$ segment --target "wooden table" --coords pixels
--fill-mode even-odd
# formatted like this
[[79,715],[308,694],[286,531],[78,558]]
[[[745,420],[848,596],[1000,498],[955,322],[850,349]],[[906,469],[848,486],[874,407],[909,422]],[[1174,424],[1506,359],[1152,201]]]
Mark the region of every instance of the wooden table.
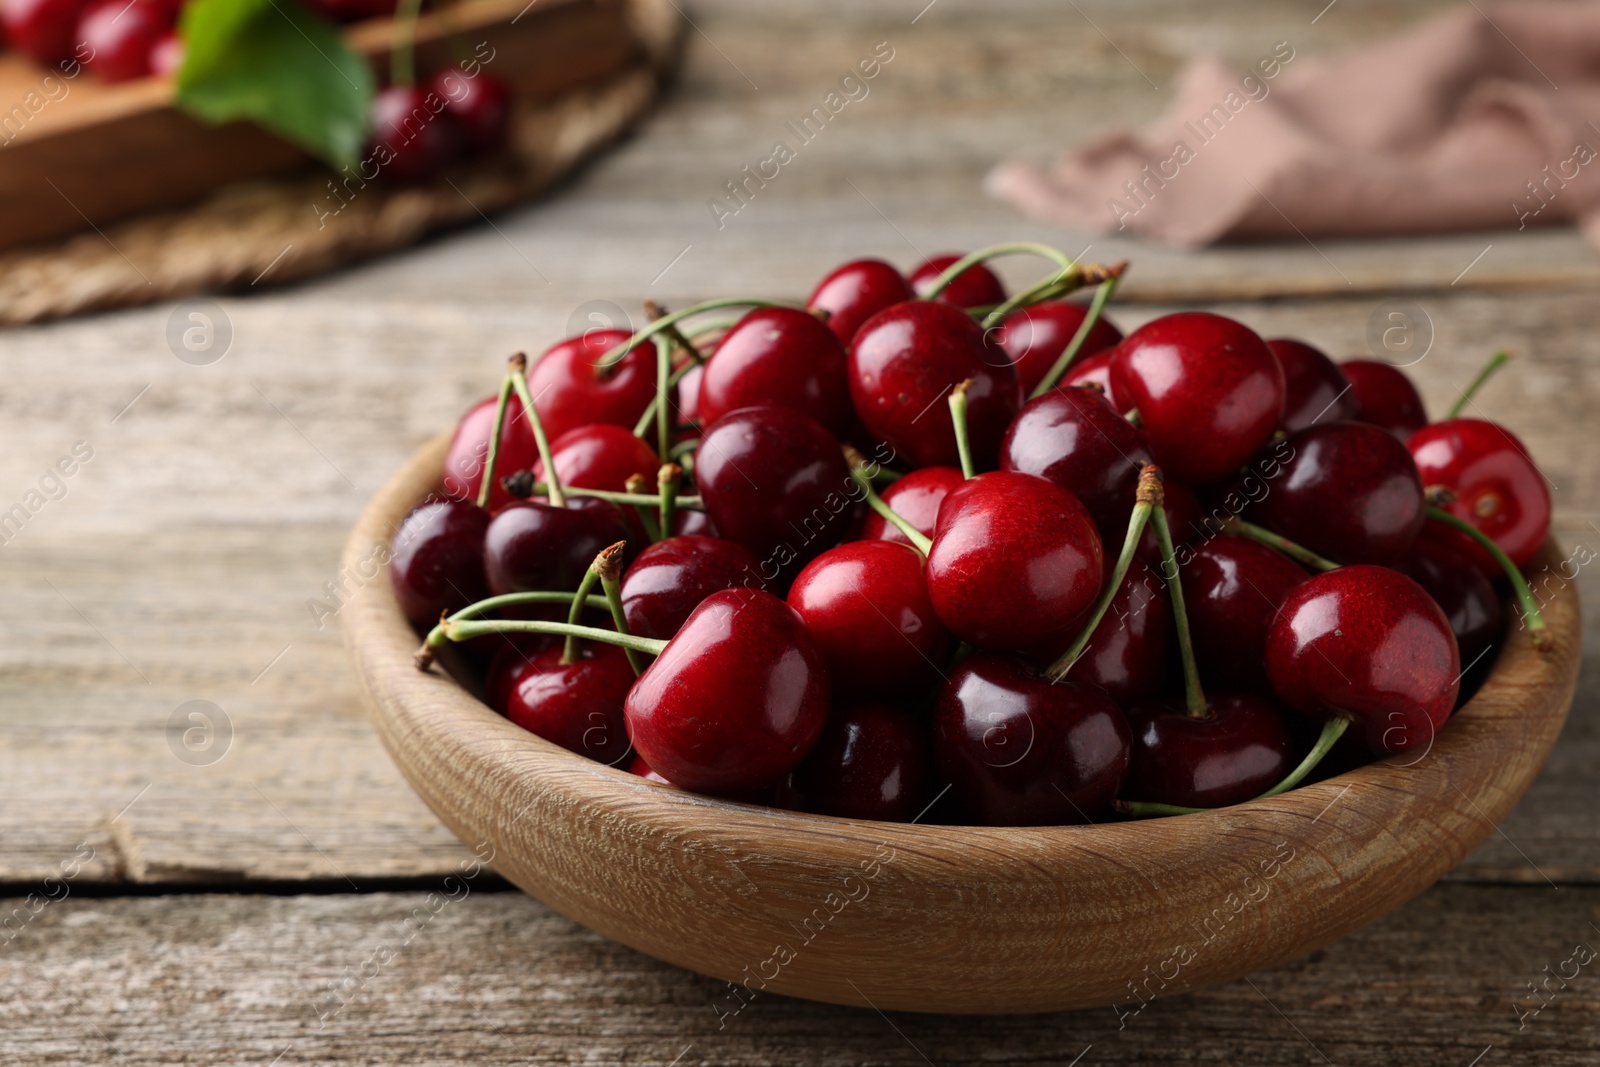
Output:
[[[894,1016],[763,997],[721,1029],[711,1003],[724,987],[605,942],[487,876],[445,883],[469,855],[410,793],[366,726],[339,644],[337,607],[362,581],[336,572],[340,541],[364,500],[406,454],[492,388],[509,351],[540,348],[612,304],[634,317],[647,296],[677,306],[711,294],[797,295],[846,257],[873,252],[908,265],[924,254],[1017,238],[1043,238],[1078,253],[1089,239],[1023,220],[979,190],[986,167],[1009,152],[1044,154],[1117,122],[1145,122],[1165,104],[1184,56],[1211,48],[1245,63],[1283,39],[1311,57],[1406,26],[1441,5],[1316,7],[1235,0],[1197,10],[1173,0],[1136,3],[810,3],[759,14],[723,1],[695,5],[682,84],[647,129],[549,201],[432,242],[414,253],[302,287],[216,300],[232,345],[212,363],[167,339],[198,323],[169,305],[8,333],[0,344],[0,507],[40,505],[4,537],[0,729],[0,1061],[24,1063],[951,1063],[1574,1064],[1595,1062],[1600,1042],[1600,963],[1577,967],[1600,936],[1600,830],[1595,819],[1600,673],[1590,659],[1566,735],[1524,804],[1445,882],[1377,926],[1286,966],[1218,989],[1156,1001],[1120,1024],[1112,1010],[1008,1019]],[[1369,319],[1393,299],[1413,300],[1433,323],[1433,347],[1413,371],[1439,413],[1495,346],[1522,356],[1476,403],[1517,430],[1553,481],[1562,543],[1598,546],[1600,351],[1594,296],[1600,262],[1570,231],[1465,234],[1423,241],[1320,241],[1183,253],[1095,238],[1089,258],[1135,260],[1116,319],[1133,325],[1182,303],[1219,308],[1271,334],[1296,333],[1341,355],[1365,352]],[[719,230],[707,205],[883,41],[894,54],[868,88]],[[45,476],[77,447],[71,477]],[[1577,574],[1593,600],[1598,567]],[[1034,264],[1007,265],[1017,283]]]

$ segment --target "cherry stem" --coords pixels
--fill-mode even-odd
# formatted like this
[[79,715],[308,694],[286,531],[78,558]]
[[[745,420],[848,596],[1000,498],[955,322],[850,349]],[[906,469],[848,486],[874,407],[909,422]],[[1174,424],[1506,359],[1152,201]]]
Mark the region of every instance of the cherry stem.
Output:
[[896,513],[877,495],[872,483],[872,475],[866,472],[868,461],[853,447],[846,445],[844,451],[852,480],[860,487],[869,506],[887,521],[901,531],[922,556],[927,557],[933,542],[918,529]]
[[671,374],[670,345],[662,343],[661,339],[657,337],[655,346],[657,354],[657,364],[656,368],[657,386],[655,401],[657,436],[657,454],[663,463],[669,462],[671,439],[673,421],[669,412],[668,394]]
[[1246,521],[1236,516],[1231,516],[1223,522],[1223,532],[1247,538],[1268,546],[1313,570],[1323,571],[1336,569],[1341,566],[1278,534],[1258,525]]
[[597,369],[607,369],[621,361],[626,355],[645,341],[670,329],[683,319],[708,311],[731,307],[755,308],[778,307],[796,307],[792,304],[754,299],[727,298],[708,301],[666,314],[633,334],[628,341],[608,351],[596,365]]
[[[658,389],[656,397],[653,397],[633,428],[634,435],[643,438],[648,431],[651,424],[656,421],[656,413],[664,391]],[[693,368],[694,364],[690,363],[672,371],[667,380],[668,387],[676,386],[681,379]]]
[[[599,577],[595,564],[591,564],[581,579],[569,610],[568,623],[574,625],[580,624],[590,593]],[[563,666],[577,663],[579,656],[578,637],[568,633],[565,642],[560,662]]]
[[1172,603],[1184,677],[1186,713],[1192,718],[1204,720],[1209,717],[1209,709],[1200,681],[1183,593],[1179,567],[1164,507],[1155,507],[1151,515],[1163,561],[1164,574]]
[[1428,519],[1444,524],[1468,536],[1493,557],[1503,570],[1521,607],[1523,622],[1526,626],[1536,650],[1547,651],[1552,644],[1540,607],[1520,569],[1496,542],[1471,523],[1437,506],[1429,505],[1425,513]]
[[644,493],[647,484],[645,478],[639,474],[630,475],[625,484],[629,494],[638,497],[644,503],[635,504],[634,508],[652,543],[660,541],[662,537],[661,531],[657,524],[654,512],[660,503],[659,490],[657,495],[651,496]]
[[671,537],[677,494],[683,475],[683,468],[676,463],[668,462],[659,469],[657,477],[659,492],[659,521],[663,537]]
[[1036,242],[1011,242],[996,245],[970,253],[949,266],[940,277],[921,297],[925,300],[932,300],[970,267],[1004,255],[1019,254],[1033,254],[1053,261],[1061,268],[1060,275],[1064,276],[1076,268],[1075,261],[1059,249]]
[[[672,342],[685,351],[695,365],[703,363],[706,358],[685,334],[678,325],[672,324],[664,332]],[[652,322],[665,317],[669,314],[667,307],[652,300],[645,300],[645,312]]]
[[1446,419],[1457,419],[1482,386],[1505,364],[1512,358],[1508,352],[1502,350],[1494,353],[1464,391],[1446,415]]
[[[1343,716],[1336,716],[1326,721],[1316,743],[1300,764],[1278,783],[1252,800],[1260,800],[1274,797],[1295,787],[1315,769],[1349,727],[1351,720]],[[1116,801],[1114,807],[1122,812],[1140,817],[1193,814],[1215,809],[1199,808],[1133,801]]]
[[508,373],[503,379],[498,395],[493,427],[489,437],[485,462],[486,466],[476,502],[477,507],[485,510],[489,509],[494,483],[494,474],[502,442],[503,426],[506,413],[513,390],[513,377]]
[[415,82],[415,63],[414,56],[415,36],[422,0],[399,0],[392,26],[393,38],[391,48],[390,80],[392,85],[409,87]]
[[539,620],[482,620],[464,621],[446,620],[441,627],[445,640],[456,642],[467,641],[490,634],[515,633],[531,633],[564,636],[572,635],[584,639],[615,645],[649,655],[659,655],[668,641],[643,637],[600,628]]
[[960,465],[964,478],[973,478],[975,471],[971,453],[967,419],[968,405],[968,391],[972,383],[972,379],[967,379],[954,386],[948,398],[948,403],[959,456]]
[[[415,662],[419,669],[425,670],[432,663],[434,651],[446,642],[443,627],[444,621],[469,621],[502,607],[532,604],[571,604],[577,595],[570,592],[536,591],[497,595],[471,604],[452,615],[441,618],[441,622],[431,630],[415,658]],[[603,597],[590,595],[585,604],[591,608],[604,608],[606,604]]]
[[1101,282],[1097,288],[1086,315],[1065,349],[1030,395],[1030,400],[1041,396],[1053,389],[1077,357],[1089,335],[1100,320],[1104,308],[1114,293],[1122,275],[1120,271]]
[[1051,300],[1060,298],[1089,285],[1101,285],[1110,279],[1120,277],[1129,266],[1126,260],[1112,265],[1094,264],[1075,264],[1072,270],[1058,272],[1041,280],[1002,303],[984,312],[981,324],[987,330],[1001,323],[1012,313],[1022,307],[1029,307]]
[[[599,575],[616,632],[625,637],[632,637],[625,613],[620,590],[623,553],[627,542],[619,542],[602,551],[596,560],[594,568]],[[642,673],[646,666],[637,650],[625,644],[623,650],[636,677]]]
[[1065,652],[1046,670],[1051,682],[1058,682],[1065,678],[1085,650],[1125,579],[1139,545],[1144,530],[1153,512],[1162,506],[1162,475],[1158,467],[1149,463],[1142,468],[1136,493],[1136,502],[1130,518],[1124,543],[1110,578],[1094,607],[1087,623]]
[[[658,505],[659,495],[599,490],[575,487],[568,487],[565,491],[568,496],[578,496],[593,497],[621,505],[644,506]],[[524,500],[534,496],[547,495],[547,487],[545,483],[532,480],[530,474],[525,481],[518,477],[529,473],[524,471],[502,479],[502,485],[514,496]],[[675,498],[675,509],[703,510],[703,499],[697,495],[680,495]]]
[[549,441],[543,424],[529,391],[526,376],[527,361],[525,353],[518,352],[509,359],[511,380],[533,431],[539,457],[544,466],[546,477],[545,494],[554,507],[565,507],[565,497],[553,459]]

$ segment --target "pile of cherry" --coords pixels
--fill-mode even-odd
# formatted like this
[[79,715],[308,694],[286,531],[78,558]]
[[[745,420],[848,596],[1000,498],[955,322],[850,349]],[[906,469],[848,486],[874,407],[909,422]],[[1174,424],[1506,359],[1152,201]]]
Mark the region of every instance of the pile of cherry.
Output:
[[[1417,389],[1383,361],[1335,362],[1300,340],[1264,340],[1238,321],[1201,311],[1165,315],[1124,336],[1100,315],[1124,268],[1078,264],[1047,246],[1017,244],[927,261],[908,278],[878,259],[847,262],[823,280],[804,307],[724,299],[654,317],[641,331],[595,330],[557,344],[531,365],[515,355],[500,390],[461,419],[444,464],[445,489],[403,520],[390,548],[397,602],[426,638],[417,660],[423,670],[448,646],[494,710],[559,746],[672,787],[832,816],[1008,825],[1078,823],[1234,805],[1382,755],[1425,748],[1489,665],[1505,626],[1499,587],[1509,590],[1536,645],[1547,644],[1543,620],[1520,572],[1546,540],[1551,508],[1543,477],[1508,430],[1457,412],[1504,356],[1498,354],[1446,420],[1428,424]],[[1018,251],[1051,257],[1053,272],[1010,298],[984,261]],[[1093,287],[1087,306],[1064,297]]]

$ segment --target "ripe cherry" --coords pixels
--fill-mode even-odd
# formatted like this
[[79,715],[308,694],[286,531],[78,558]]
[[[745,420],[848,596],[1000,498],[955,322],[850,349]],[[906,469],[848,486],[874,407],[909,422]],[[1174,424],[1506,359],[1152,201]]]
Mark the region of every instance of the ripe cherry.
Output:
[[1267,634],[1279,607],[1291,592],[1310,577],[1304,568],[1268,546],[1239,536],[1221,535],[1200,542],[1182,563],[1181,578],[1197,660],[1204,682],[1220,690],[1271,693],[1263,662]]
[[825,664],[795,611],[769,593],[743,587],[714,593],[701,602],[677,634],[632,686],[625,703],[628,733],[642,758],[671,782],[687,789],[718,793],[759,788],[774,783],[806,757],[824,727],[829,707],[829,682]]
[[499,642],[484,673],[484,697],[486,705],[504,716],[509,706],[512,689],[524,668],[548,648],[561,644],[560,639],[547,634],[503,633],[494,636]]
[[446,67],[439,70],[430,81],[431,90],[446,103],[446,110],[464,133],[467,149],[473,153],[486,153],[499,148],[505,141],[511,114],[511,93],[505,82],[482,70],[475,76],[470,77],[454,68]]
[[1112,386],[1110,368],[1112,350],[1104,350],[1077,361],[1071,366],[1058,384],[1059,389],[1077,386],[1098,387],[1114,410],[1125,415],[1132,409],[1132,405],[1123,401],[1117,394]]
[[175,32],[169,31],[154,42],[149,53],[148,66],[151,74],[164,77],[175,76],[182,64],[184,53],[183,41]]
[[992,466],[1005,430],[1021,404],[1021,388],[1008,357],[969,315],[947,304],[915,300],[890,307],[871,318],[858,330],[848,355],[851,398],[867,430],[888,443],[912,466],[958,466],[959,456],[947,397],[953,387],[968,379],[968,427],[973,454],[980,469]]
[[[478,498],[485,472],[490,435],[497,406],[497,397],[489,397],[474,405],[459,421],[444,461],[444,491],[453,498],[474,501]],[[490,501],[491,508],[496,510],[516,499],[500,485],[500,479],[513,472],[531,468],[537,460],[537,447],[530,423],[525,417],[519,399],[513,395],[509,401],[504,418]]]
[[442,611],[454,612],[488,595],[485,577],[485,535],[490,522],[487,512],[465,501],[447,500],[423,504],[409,514],[396,531],[391,544],[389,571],[394,593],[403,613],[414,625],[430,627],[437,623]]
[[[563,487],[618,492],[624,491],[628,479],[635,475],[643,477],[654,487],[661,464],[654,450],[629,429],[617,425],[593,424],[572,430],[551,442],[551,457]],[[533,470],[537,481],[546,479],[543,461],[536,461]]]
[[[934,532],[940,506],[946,495],[966,480],[960,469],[936,466],[919,468],[896,480],[880,494],[884,502],[897,514],[930,539]],[[903,532],[876,512],[869,511],[862,522],[861,539],[880,540],[911,544]]]
[[3,28],[5,42],[9,47],[25,54],[42,66],[52,67],[71,59],[78,39],[77,31],[79,20],[87,4],[87,0],[0,0],[0,24]]
[[376,148],[374,158],[384,176],[401,183],[423,183],[435,179],[459,159],[464,147],[464,135],[446,109],[444,98],[420,87],[395,85],[378,91],[371,105],[371,137]]
[[1280,421],[1286,389],[1281,365],[1263,340],[1239,322],[1207,312],[1184,312],[1161,317],[1137,329],[1111,352],[1111,377],[1118,400],[1137,408],[1155,460],[1170,477],[1199,486],[1234,475],[1270,438]]
[[806,304],[807,309],[828,311],[827,326],[847,347],[861,325],[878,312],[895,304],[915,299],[915,292],[897,269],[882,260],[869,258],[848,262],[837,268],[820,282]]
[[564,508],[533,500],[513,502],[494,514],[484,535],[484,561],[489,590],[496,595],[527,591],[574,591],[600,550],[628,537],[628,528],[622,514],[614,505],[596,498],[573,497]]
[[88,56],[84,65],[101,80],[116,82],[146,76],[151,72],[150,57],[152,49],[159,39],[171,29],[172,21],[168,12],[151,0],[104,0],[85,11],[77,27],[77,54]]
[[926,568],[928,588],[936,613],[954,635],[981,648],[1000,650],[1026,648],[1049,642],[1066,632],[1094,602],[1100,591],[1103,575],[1102,541],[1087,510],[1072,493],[1042,478],[1020,472],[1000,471],[974,477],[950,493],[942,503]]
[[[1126,575],[1102,620],[1064,679],[1082,687],[1102,692],[1122,708],[1158,697],[1164,690],[1173,648],[1172,608],[1169,596],[1157,570],[1136,564]],[[1076,634],[1070,631],[1054,643],[1031,653],[1033,658],[1044,664],[1054,663],[1068,650]],[[1107,580],[1116,561],[1106,555]]]
[[1456,641],[1443,611],[1415,581],[1387,567],[1356,564],[1313,576],[1288,595],[1267,635],[1266,668],[1274,689],[1291,708],[1317,718],[1349,717],[1373,753],[1380,755],[1428,746],[1455,706],[1460,670]]
[[1501,639],[1504,627],[1503,609],[1493,585],[1454,538],[1454,532],[1439,523],[1425,523],[1423,533],[1410,551],[1390,566],[1413,579],[1434,599],[1446,616],[1457,641],[1461,661],[1465,669],[1481,662],[1485,652]]
[[853,541],[825,551],[800,572],[788,593],[788,604],[799,614],[828,665],[833,682],[840,693],[871,693],[900,697],[929,688],[943,677],[940,667],[948,652],[948,633],[934,611],[925,582],[922,556],[912,546],[883,540]]
[[[1001,345],[1012,360],[1020,380],[1024,396],[1031,394],[1065,350],[1089,312],[1085,306],[1065,301],[1048,301],[1012,312],[1003,322],[999,332]],[[1080,366],[1083,360],[1120,342],[1124,334],[1103,316],[1091,329],[1073,362],[1072,367]]]
[[719,341],[715,353],[705,364],[698,400],[698,417],[709,423],[736,409],[758,405],[774,405],[796,409],[816,420],[836,436],[843,437],[854,423],[846,371],[847,356],[843,344],[818,317],[792,308],[770,307],[750,311]]
[[1387,363],[1376,360],[1355,359],[1342,362],[1339,366],[1351,388],[1347,398],[1352,402],[1351,419],[1380,426],[1404,441],[1414,432],[1429,423],[1424,404],[1416,388],[1404,372]]
[[834,709],[812,752],[780,783],[775,799],[777,807],[837,817],[909,823],[921,815],[932,796],[934,779],[932,745],[925,724],[904,709],[887,704],[862,702]]
[[1131,760],[1123,795],[1138,801],[1201,808],[1234,805],[1261,795],[1279,782],[1292,767],[1292,740],[1282,714],[1269,702],[1256,696],[1223,694],[1209,698],[1206,718],[1191,717],[1180,704],[1144,704],[1128,712],[1132,736]]
[[934,712],[934,746],[938,763],[966,815],[987,825],[1078,824],[1097,821],[1107,812],[1127,772],[1130,750],[1129,727],[1123,715],[1107,697],[1068,683],[1050,683],[1040,672],[1014,657],[979,652],[961,663],[940,690]]
[[[1006,292],[999,278],[983,264],[975,264],[962,272],[934,299],[959,308],[985,307],[1000,304],[1006,300]],[[923,295],[936,283],[947,269],[963,258],[963,254],[949,253],[931,257],[918,266],[910,275],[909,281],[918,296]]]
[[575,662],[565,665],[560,643],[536,655],[517,676],[509,694],[506,715],[511,721],[550,742],[606,765],[616,765],[628,755],[630,748],[624,720],[623,703],[636,678],[623,650],[614,646],[586,642]]
[[562,341],[548,349],[528,370],[528,386],[550,442],[577,428],[596,423],[632,428],[656,396],[656,358],[653,345],[641,344],[609,367],[598,367],[605,355],[631,337],[628,331],[616,329],[593,329]]
[[725,539],[694,535],[668,537],[642,550],[624,576],[620,591],[626,619],[633,634],[666,640],[674,636],[699,603],[712,593],[738,586],[763,589],[765,583],[758,573],[758,561],[746,548]]
[[1337,364],[1315,347],[1295,339],[1279,338],[1266,341],[1284,372],[1287,393],[1280,428],[1291,433],[1312,425],[1347,420],[1353,417],[1354,402],[1351,396],[1352,388]]
[[[1425,487],[1443,486],[1454,496],[1443,508],[1476,527],[1496,543],[1519,567],[1528,563],[1547,539],[1551,516],[1551,501],[1546,481],[1520,441],[1509,431],[1495,423],[1479,419],[1455,418],[1426,426],[1413,434],[1407,444]],[[1499,577],[1503,571],[1490,555],[1465,534],[1441,529],[1440,535],[1452,540],[1490,577]]]

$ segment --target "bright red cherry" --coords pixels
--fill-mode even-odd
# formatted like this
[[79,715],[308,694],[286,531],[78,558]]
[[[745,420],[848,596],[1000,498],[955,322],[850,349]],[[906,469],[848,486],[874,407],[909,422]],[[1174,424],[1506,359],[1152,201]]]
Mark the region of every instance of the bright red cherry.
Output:
[[484,697],[486,705],[504,716],[509,706],[512,689],[524,668],[548,648],[563,643],[560,639],[547,634],[504,633],[495,635],[500,641],[484,673]]
[[977,476],[951,492],[942,503],[926,568],[927,584],[936,613],[953,634],[978,647],[995,650],[1022,649],[1049,642],[1073,626],[1099,595],[1103,577],[1102,541],[1087,510],[1072,493],[1042,478],[1019,472],[1000,471]]
[[[935,298],[940,302],[960,308],[986,307],[1000,304],[1006,300],[1006,292],[999,278],[983,264],[977,264],[963,271]],[[916,268],[909,277],[911,285],[919,296],[927,292],[939,279],[947,269],[963,258],[963,254],[949,253],[931,257]]]
[[653,345],[647,343],[635,348],[610,367],[597,367],[607,353],[629,339],[629,331],[613,329],[591,329],[580,335],[566,339],[551,347],[527,370],[528,388],[551,442],[580,427],[597,423],[632,428],[653,400],[656,392],[656,354]]
[[453,612],[487,596],[484,547],[486,530],[491,522],[486,512],[469,503],[458,501],[438,501],[422,505],[410,513],[395,532],[391,545],[389,569],[391,583],[402,611],[414,625],[431,627],[438,622],[442,611]]
[[896,268],[881,260],[868,258],[844,263],[821,281],[807,302],[806,308],[828,311],[827,326],[847,347],[861,325],[876,313],[895,304],[915,299],[915,292]]
[[1337,364],[1317,348],[1299,340],[1279,338],[1265,341],[1285,373],[1286,396],[1281,428],[1290,433],[1312,425],[1347,420],[1353,417],[1354,401],[1350,395],[1352,388]]
[[435,179],[459,159],[464,149],[464,134],[445,108],[443,98],[421,87],[395,85],[378,91],[371,104],[371,138],[376,147],[374,158],[383,176],[401,183],[421,184]]
[[1124,416],[1132,408],[1131,404],[1123,402],[1112,386],[1110,368],[1112,350],[1105,350],[1077,361],[1071,366],[1058,384],[1061,389],[1076,386],[1092,386],[1100,389],[1113,409]]
[[511,93],[505,82],[482,70],[475,76],[469,77],[456,69],[447,67],[438,71],[430,81],[430,87],[435,94],[446,102],[446,109],[464,133],[468,150],[474,153],[486,153],[499,148],[505,141],[511,114]]
[[1404,372],[1387,363],[1376,360],[1355,359],[1342,362],[1339,366],[1351,388],[1347,398],[1353,403],[1350,418],[1384,428],[1404,441],[1414,432],[1429,423],[1423,401],[1415,386]]
[[578,659],[572,664],[562,664],[563,644],[557,644],[536,655],[517,676],[509,694],[506,715],[514,723],[555,744],[603,764],[616,765],[628,755],[630,749],[622,705],[636,678],[623,650],[615,646],[584,642]]
[[[1040,383],[1064,351],[1087,316],[1088,310],[1085,306],[1065,301],[1048,301],[1010,313],[1000,327],[1000,343],[1013,362],[1026,397]],[[1072,365],[1077,367],[1089,356],[1110,348],[1122,340],[1123,332],[1102,316],[1089,332]]]
[[[926,536],[932,537],[936,526],[939,508],[946,495],[966,480],[961,470],[950,467],[924,467],[910,472],[897,480],[880,493],[880,497],[898,515]],[[892,541],[906,544],[910,543],[903,532],[875,511],[869,511],[862,522],[861,539]]]
[[1387,563],[1407,552],[1421,531],[1426,506],[1416,464],[1396,438],[1379,428],[1356,422],[1318,424],[1290,435],[1284,442],[1293,452],[1252,513],[1274,531],[1324,557],[1343,563]]
[[1421,536],[1411,550],[1390,566],[1413,579],[1426,590],[1444,612],[1456,637],[1461,661],[1465,669],[1482,663],[1484,653],[1501,639],[1504,628],[1503,609],[1493,585],[1478,567],[1475,560],[1462,550],[1459,541],[1446,536],[1456,532],[1438,523],[1427,523]]
[[494,515],[484,535],[484,562],[490,591],[496,595],[527,591],[573,591],[601,550],[627,538],[628,529],[622,514],[615,506],[595,498],[574,497],[564,509],[534,500],[512,502]]
[[[690,367],[680,378],[676,387],[677,393],[677,408],[675,415],[677,422],[703,427],[707,421],[701,415],[699,404],[700,390],[703,379],[705,364],[701,363]],[[689,435],[699,437],[698,429]]]
[[1017,658],[980,652],[963,661],[940,691],[935,708],[933,737],[936,756],[961,808],[972,818],[987,825],[1082,824],[1099,820],[1109,809],[1127,771],[1130,751],[1129,727],[1122,713],[1104,696],[1068,683],[1051,684],[1043,675]]
[[931,741],[924,723],[902,708],[880,703],[856,703],[834,710],[813,750],[779,786],[775,800],[778,807],[830,816],[907,823],[921,815],[933,794],[934,773]]
[[[1086,647],[1064,678],[1069,682],[1104,693],[1122,708],[1158,697],[1163,691],[1174,644],[1171,601],[1158,569],[1135,565],[1128,572]],[[1070,646],[1077,633],[1070,631],[1051,645],[1032,654],[1044,665],[1054,663]],[[1115,562],[1108,554],[1106,558],[1107,579]]]
[[[444,461],[444,490],[452,498],[475,501],[479,493],[487,464],[487,455],[498,397],[489,397],[475,404],[459,421]],[[490,504],[496,510],[515,499],[500,484],[500,479],[516,471],[530,469],[537,460],[537,447],[530,423],[525,417],[519,400],[513,395],[509,401],[502,424],[502,432]]]
[[1280,422],[1286,389],[1281,365],[1263,340],[1240,322],[1207,312],[1184,312],[1161,317],[1137,329],[1111,352],[1111,376],[1117,398],[1137,409],[1157,463],[1171,478],[1197,485],[1219,481],[1236,473],[1270,438]]
[[154,75],[164,77],[175,76],[182,64],[184,53],[183,40],[174,32],[170,31],[158,38],[151,48],[148,60],[149,71]]
[[85,66],[100,79],[110,82],[124,81],[149,75],[151,48],[173,27],[170,15],[163,7],[149,0],[104,0],[85,11],[77,27],[77,54],[87,56]]
[[1005,430],[1021,404],[1021,388],[1008,357],[969,315],[948,304],[913,300],[889,308],[870,319],[858,330],[849,353],[850,391],[856,408],[868,431],[890,444],[912,466],[958,466],[959,454],[947,399],[952,387],[968,379],[968,428],[974,459],[980,468],[992,466]]
[[714,537],[690,535],[669,537],[645,548],[630,566],[621,583],[621,595],[625,616],[633,634],[656,639],[670,639],[704,598],[715,592],[738,586],[763,589],[765,583],[758,573],[759,562],[747,549],[731,541]]
[[[1444,486],[1456,497],[1444,509],[1477,527],[1500,547],[1519,567],[1528,564],[1547,538],[1551,517],[1551,501],[1545,478],[1532,461],[1521,441],[1499,424],[1480,419],[1456,418],[1426,426],[1414,433],[1406,443],[1425,487]],[[1452,530],[1447,533],[1490,577],[1500,577],[1503,572],[1490,555],[1465,535]]]
[[1220,535],[1200,542],[1179,568],[1197,663],[1204,683],[1219,690],[1271,693],[1263,661],[1267,634],[1281,604],[1310,574],[1283,554],[1255,541],[1232,535]]
[[703,600],[676,635],[632,686],[625,703],[628,732],[641,757],[671,782],[690,790],[718,793],[759,788],[778,781],[807,755],[824,728],[829,706],[829,680],[824,662],[795,611],[769,593],[741,587],[717,592]]
[[[563,487],[623,492],[629,477],[641,475],[654,488],[661,463],[654,450],[628,428],[613,425],[594,424],[576,428],[551,442],[551,455]],[[536,461],[533,468],[536,479],[544,481],[545,473],[542,461]]]
[[797,409],[820,423],[836,436],[843,437],[854,422],[847,379],[847,352],[829,327],[814,315],[792,308],[770,307],[751,310],[720,341],[713,356],[705,364],[698,401],[698,415],[709,423],[736,409],[758,405],[773,405]]
[[828,664],[831,679],[841,693],[867,692],[900,697],[927,689],[943,678],[941,668],[948,651],[948,633],[933,609],[925,581],[922,556],[912,546],[881,540],[860,540],[829,549],[806,566],[796,578],[786,599],[802,620]]
[[5,42],[12,48],[25,54],[42,66],[53,67],[71,58],[78,40],[77,31],[79,19],[87,5],[87,0],[0,0],[0,24],[3,28]]
[[1133,750],[1123,794],[1128,800],[1212,809],[1241,803],[1268,791],[1292,769],[1292,740],[1282,714],[1268,702],[1255,696],[1219,694],[1208,699],[1208,718],[1190,717],[1179,704],[1146,704],[1129,711]]
[[1415,581],[1387,567],[1356,564],[1313,576],[1292,592],[1282,605],[1267,637],[1266,666],[1273,688],[1291,708],[1320,719],[1344,715],[1376,755],[1428,746],[1455,706],[1460,670],[1456,641],[1443,611]]

